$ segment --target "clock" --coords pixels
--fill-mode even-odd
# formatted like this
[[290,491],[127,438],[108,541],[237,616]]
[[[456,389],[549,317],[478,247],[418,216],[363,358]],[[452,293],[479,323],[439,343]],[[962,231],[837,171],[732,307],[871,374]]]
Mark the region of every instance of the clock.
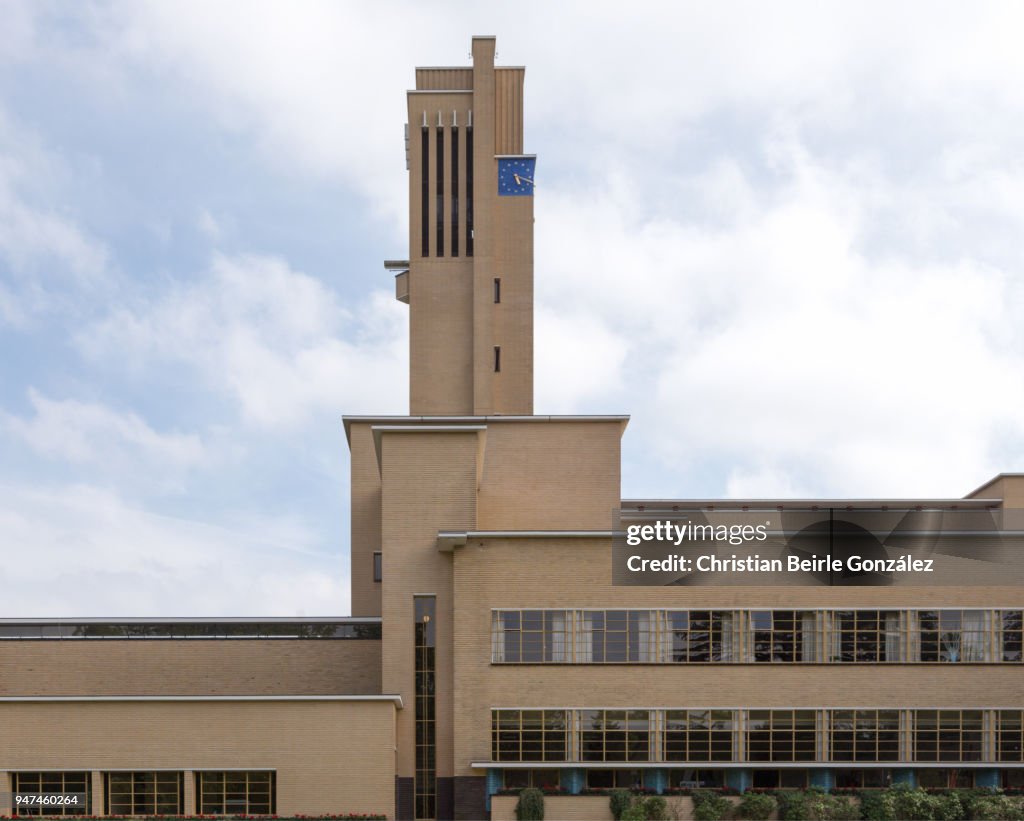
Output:
[[533,196],[535,185],[534,179],[536,160],[536,155],[518,155],[514,156],[498,156],[498,196]]

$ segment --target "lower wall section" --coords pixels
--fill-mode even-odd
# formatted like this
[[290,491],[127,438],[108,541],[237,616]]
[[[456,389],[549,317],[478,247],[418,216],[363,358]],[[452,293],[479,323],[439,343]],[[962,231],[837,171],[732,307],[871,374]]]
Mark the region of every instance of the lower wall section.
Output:
[[439,821],[451,821],[454,817],[454,786],[452,777],[442,777],[438,776],[436,780],[437,799],[436,808],[436,816]]
[[460,776],[454,778],[454,821],[474,821],[487,817],[487,779],[483,776]]
[[93,804],[103,797],[102,773],[166,771],[185,773],[184,812],[196,812],[193,785],[194,772],[240,770],[275,772],[277,814],[380,813],[395,817],[395,703],[385,700],[352,701],[318,700],[84,701],[0,702],[0,773],[51,771],[93,772]]
[[395,782],[395,800],[396,814],[395,816],[398,821],[412,821],[414,818],[415,796],[414,792],[415,788],[414,778],[408,777],[396,777]]
[[[545,796],[545,817],[562,821],[614,821],[610,808],[610,800],[608,796]],[[518,800],[518,796],[492,796],[491,821],[515,821],[516,817],[515,808]],[[693,818],[693,801],[687,796],[667,797],[670,818],[675,818],[681,821]],[[731,803],[739,803],[739,798],[730,798]]]
[[[546,796],[544,801],[545,817],[566,821],[612,821],[613,817],[610,810],[609,798],[605,796]],[[515,807],[518,801],[518,796],[492,796],[491,801],[491,821],[516,821]]]

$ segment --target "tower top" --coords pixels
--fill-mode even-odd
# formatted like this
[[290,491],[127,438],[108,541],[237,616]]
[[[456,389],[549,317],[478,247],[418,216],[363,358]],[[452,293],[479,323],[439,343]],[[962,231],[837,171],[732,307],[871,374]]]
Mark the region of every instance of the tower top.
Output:
[[386,267],[396,273],[396,297],[410,306],[410,414],[415,415],[531,415],[533,411],[533,209],[535,156],[523,154],[523,95],[525,68],[494,66],[496,39],[492,36],[472,37],[472,67],[417,67],[416,88],[408,92],[406,155],[409,178],[409,260],[386,262]]

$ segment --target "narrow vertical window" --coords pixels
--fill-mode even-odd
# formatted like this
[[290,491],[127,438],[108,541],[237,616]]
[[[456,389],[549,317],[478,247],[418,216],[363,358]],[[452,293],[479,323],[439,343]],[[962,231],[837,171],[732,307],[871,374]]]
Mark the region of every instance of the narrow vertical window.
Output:
[[444,128],[438,128],[436,132],[436,208],[435,212],[436,228],[436,257],[444,256],[444,168],[445,163],[444,150]]
[[494,278],[494,303],[498,305],[501,301],[501,278]]
[[459,257],[459,129],[455,126],[451,131],[451,218],[450,225],[451,247],[451,257]]
[[373,582],[382,582],[382,554],[379,550],[373,553]]
[[494,346],[494,372],[501,372],[501,350],[500,346]]
[[474,256],[473,206],[473,160],[474,156],[473,147],[473,128],[469,126],[466,131],[466,252],[467,256]]
[[421,257],[429,257],[429,133],[427,128],[423,128],[421,140]]
[[436,745],[435,700],[436,596],[414,596],[415,696],[416,751],[415,760],[415,819],[434,819],[436,815]]

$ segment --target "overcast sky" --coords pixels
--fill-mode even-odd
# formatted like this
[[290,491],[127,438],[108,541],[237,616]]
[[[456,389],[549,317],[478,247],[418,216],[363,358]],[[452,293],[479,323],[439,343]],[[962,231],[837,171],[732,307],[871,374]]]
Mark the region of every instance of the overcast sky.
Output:
[[498,63],[527,66],[526,151],[538,153],[536,216],[537,413],[631,413],[623,445],[623,496],[962,496],[998,472],[1024,470],[1024,9],[1017,3],[514,3],[44,3],[0,0],[0,616],[329,615],[348,614],[348,457],[340,415],[407,412],[407,313],[380,262],[407,256],[403,111],[416,65],[467,65],[472,34],[497,34]]

